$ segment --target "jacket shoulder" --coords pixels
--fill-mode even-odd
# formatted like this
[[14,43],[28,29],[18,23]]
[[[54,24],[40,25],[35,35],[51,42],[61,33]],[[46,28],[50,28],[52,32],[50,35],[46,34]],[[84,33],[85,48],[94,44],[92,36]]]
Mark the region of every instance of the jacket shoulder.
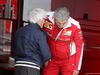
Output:
[[80,25],[79,21],[76,20],[71,17],[69,19],[70,23],[74,25],[79,29],[80,29]]

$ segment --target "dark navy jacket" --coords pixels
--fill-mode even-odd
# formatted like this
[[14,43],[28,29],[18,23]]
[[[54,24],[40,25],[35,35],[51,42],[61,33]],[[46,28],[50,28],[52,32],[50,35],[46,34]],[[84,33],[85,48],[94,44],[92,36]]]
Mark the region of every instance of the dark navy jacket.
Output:
[[47,39],[46,36],[47,38],[47,33],[37,24],[31,24],[31,23],[23,27],[18,29],[15,34],[13,42],[13,54],[16,62],[17,61],[26,61],[35,63],[39,65],[40,66],[42,66],[43,62],[44,62],[48,61],[51,57],[51,52],[50,54],[49,48],[47,43]]

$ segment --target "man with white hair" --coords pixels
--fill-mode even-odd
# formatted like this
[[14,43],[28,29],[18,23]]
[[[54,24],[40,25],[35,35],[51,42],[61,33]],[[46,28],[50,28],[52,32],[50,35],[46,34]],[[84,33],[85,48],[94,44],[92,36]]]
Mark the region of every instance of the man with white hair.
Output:
[[28,21],[31,22],[27,25],[23,27],[18,29],[15,34],[14,36],[13,45],[13,53],[15,60],[15,66],[14,75],[40,75],[40,67],[42,67],[42,64],[45,63],[47,64],[47,61],[51,58],[51,54],[49,50],[49,48],[47,42],[47,33],[42,29],[44,22],[45,24],[45,19],[47,18],[46,13],[43,9],[37,8],[33,10],[29,13],[28,17]]
[[53,12],[49,12],[47,13],[47,17],[48,17],[46,22],[44,26],[44,29],[47,33],[47,39],[48,43],[51,53],[51,59],[52,60],[48,61],[48,65],[47,66],[43,68],[43,75],[59,75],[59,72],[61,72],[61,75],[78,75],[79,73],[79,71],[81,67],[83,52],[83,39],[81,30],[79,22],[70,17],[70,15],[69,10],[65,7],[61,7],[59,8]]

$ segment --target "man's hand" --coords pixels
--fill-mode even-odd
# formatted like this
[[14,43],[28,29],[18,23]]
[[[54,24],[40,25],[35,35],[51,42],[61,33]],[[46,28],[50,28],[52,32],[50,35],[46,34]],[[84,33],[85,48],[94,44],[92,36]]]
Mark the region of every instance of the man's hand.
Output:
[[[44,63],[45,67],[48,65],[48,61]],[[52,59],[48,60],[51,61],[51,60]]]
[[78,75],[79,73],[79,71],[78,70],[74,70],[73,73],[73,75]]
[[44,63],[45,68],[47,65],[48,65],[48,61]]

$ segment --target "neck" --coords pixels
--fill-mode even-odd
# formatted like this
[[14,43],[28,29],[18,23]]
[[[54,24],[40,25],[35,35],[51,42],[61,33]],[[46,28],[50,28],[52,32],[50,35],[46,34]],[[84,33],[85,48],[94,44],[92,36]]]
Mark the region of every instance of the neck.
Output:
[[39,20],[37,23],[42,29],[43,26],[41,22]]

